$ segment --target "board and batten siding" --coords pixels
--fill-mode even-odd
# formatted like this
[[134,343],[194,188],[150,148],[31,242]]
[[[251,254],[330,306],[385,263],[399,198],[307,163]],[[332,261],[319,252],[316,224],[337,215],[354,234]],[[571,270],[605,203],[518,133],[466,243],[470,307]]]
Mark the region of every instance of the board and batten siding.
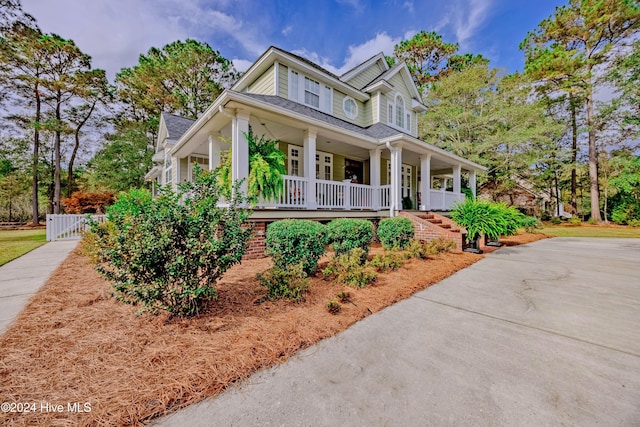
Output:
[[260,76],[249,85],[247,89],[248,92],[257,94],[266,95],[273,95],[275,91],[274,84],[274,66],[272,65]]

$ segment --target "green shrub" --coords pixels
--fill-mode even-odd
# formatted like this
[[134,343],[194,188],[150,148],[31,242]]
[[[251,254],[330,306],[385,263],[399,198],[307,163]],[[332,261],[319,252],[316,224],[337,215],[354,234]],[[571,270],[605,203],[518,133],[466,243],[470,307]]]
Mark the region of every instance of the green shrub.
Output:
[[272,257],[274,264],[282,269],[286,269],[287,266],[302,263],[305,272],[309,275],[314,274],[316,269],[319,258],[325,253],[326,237],[326,228],[321,224],[317,222],[308,220],[299,220],[289,219],[275,222],[271,224],[267,227],[266,238],[266,254]]
[[562,223],[562,222],[561,218],[556,216],[551,218],[550,221],[551,224],[558,225]]
[[366,266],[361,264],[363,250],[359,248],[355,248],[347,254],[332,258],[328,266],[322,273],[328,276],[335,276],[336,280],[344,284],[359,287],[363,287],[374,281],[377,277],[376,273]]
[[391,218],[386,218],[380,221],[378,228],[378,236],[382,245],[386,249],[392,249],[396,248],[403,249],[408,246],[414,236],[414,227],[412,221],[407,218],[401,217],[395,217]]
[[497,235],[488,235],[488,237],[498,240],[500,236],[509,236],[517,234],[517,233],[521,226],[523,218],[526,216],[512,206],[508,206],[502,203],[492,203],[493,215],[497,216],[497,220],[500,224],[501,229]]
[[568,220],[569,224],[574,225],[581,225],[582,223],[581,218],[577,216],[573,216]]
[[493,210],[490,203],[482,200],[476,200],[466,199],[462,203],[458,203],[451,212],[451,218],[459,225],[467,229],[467,238],[471,241],[476,240],[481,235],[494,235],[502,230],[500,225],[492,214]]
[[381,254],[376,254],[368,264],[370,266],[375,268],[379,272],[385,273],[390,271],[394,271],[398,269],[404,265],[405,259],[403,255],[399,253],[388,252]]
[[236,184],[235,197],[230,200],[230,207],[218,208],[220,190],[213,174],[198,172],[194,182],[180,184],[176,193],[169,186],[162,188],[160,197],[151,201],[146,193],[129,192],[119,198],[118,202],[109,209],[108,221],[102,224],[92,223],[91,228],[94,256],[98,263],[96,267],[99,273],[112,282],[118,299],[131,304],[141,304],[149,311],[165,310],[177,315],[194,315],[202,311],[208,302],[216,298],[215,283],[228,268],[239,262],[246,249],[252,230],[246,222],[251,212],[240,208],[246,201]]
[[257,277],[261,284],[268,289],[267,298],[273,300],[283,298],[289,299],[295,301],[299,301],[303,300],[303,294],[308,290],[309,280],[304,270],[302,264],[289,265],[284,268],[275,266],[263,273],[259,273]]
[[628,221],[628,225],[632,227],[640,227],[640,219],[633,219]]
[[521,218],[520,225],[520,226],[524,228],[527,233],[532,233],[537,229],[539,229],[543,227],[542,223],[537,218],[530,216],[525,216]]
[[590,219],[589,217],[588,223],[592,225],[596,225],[598,223],[596,219],[595,221],[595,218],[591,217]]
[[431,240],[424,245],[426,255],[436,255],[449,252],[456,249],[457,247],[456,243],[451,240],[443,238],[437,238]]
[[332,220],[327,226],[327,231],[328,241],[335,251],[336,257],[350,252],[353,248],[361,248],[364,252],[362,262],[366,261],[368,254],[370,245],[373,238],[374,232],[373,224],[367,220],[343,218]]

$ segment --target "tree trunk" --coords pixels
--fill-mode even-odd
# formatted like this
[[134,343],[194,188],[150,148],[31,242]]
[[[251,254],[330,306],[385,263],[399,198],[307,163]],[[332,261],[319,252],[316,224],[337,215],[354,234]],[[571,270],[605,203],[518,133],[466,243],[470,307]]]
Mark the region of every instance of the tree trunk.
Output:
[[67,197],[71,197],[71,194],[73,190],[73,168],[74,164],[80,144],[80,139],[79,135],[82,128],[91,116],[97,102],[94,102],[91,107],[89,111],[85,117],[78,125],[75,130],[74,136],[75,138],[75,143],[73,151],[69,161],[67,177]]
[[39,128],[41,116],[41,102],[38,83],[35,87],[36,111],[34,133],[34,142],[32,160],[32,225],[39,225],[39,204],[38,195],[39,191],[38,172],[39,150],[40,144],[40,137]]
[[571,159],[572,163],[571,176],[571,204],[575,214],[579,213],[578,212],[577,205],[577,170],[576,172],[577,164],[577,129],[576,106],[572,94],[570,94],[569,97],[570,101],[571,115],[572,137],[572,154]]
[[60,214],[61,188],[61,128],[60,130],[61,122],[61,96],[58,92],[56,107],[56,125],[54,145],[54,170],[55,168],[54,177],[54,196],[53,200],[54,208],[54,214]]
[[[596,133],[594,119],[593,88],[589,81],[586,98],[588,135],[589,143],[589,171],[590,185],[591,207],[591,218],[598,223],[602,221],[600,213],[599,200],[598,166],[598,161],[596,141]],[[588,73],[591,73],[591,69],[587,69]]]

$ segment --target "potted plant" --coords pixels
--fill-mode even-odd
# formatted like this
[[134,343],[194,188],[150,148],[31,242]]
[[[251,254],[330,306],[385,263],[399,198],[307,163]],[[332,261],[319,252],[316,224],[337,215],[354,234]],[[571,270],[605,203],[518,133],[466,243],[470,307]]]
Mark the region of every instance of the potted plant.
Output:
[[503,219],[496,215],[496,210],[492,203],[478,200],[464,199],[466,200],[456,205],[451,212],[451,218],[459,225],[467,229],[467,237],[468,245],[463,251],[477,253],[482,253],[479,242],[480,236],[500,236],[504,230]]

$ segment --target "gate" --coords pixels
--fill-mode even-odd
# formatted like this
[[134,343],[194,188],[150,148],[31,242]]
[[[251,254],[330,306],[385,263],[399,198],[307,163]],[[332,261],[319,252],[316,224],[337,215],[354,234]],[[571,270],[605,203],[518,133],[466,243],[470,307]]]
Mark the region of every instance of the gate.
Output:
[[84,232],[88,230],[87,219],[90,217],[99,222],[104,222],[106,219],[106,215],[80,214],[46,214],[46,241],[73,240],[77,240],[81,239]]

